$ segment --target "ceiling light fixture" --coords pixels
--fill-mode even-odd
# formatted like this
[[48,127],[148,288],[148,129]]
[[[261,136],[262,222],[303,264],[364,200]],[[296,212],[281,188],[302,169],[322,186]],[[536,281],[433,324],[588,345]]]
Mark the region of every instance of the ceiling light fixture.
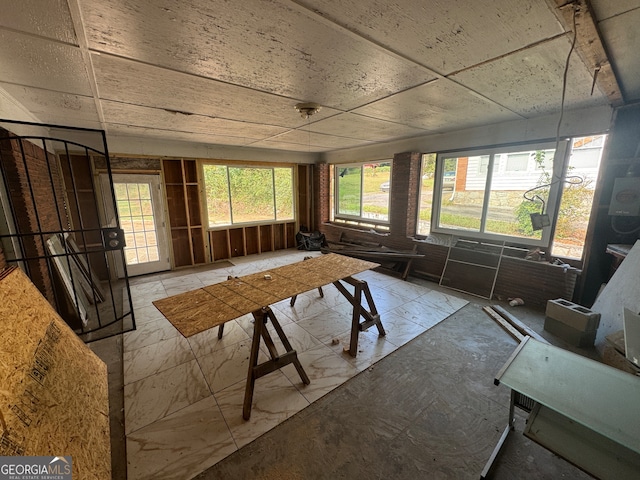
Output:
[[293,107],[300,113],[301,117],[307,119],[314,114],[320,111],[322,107],[318,104],[313,102],[307,102],[303,103],[298,103]]

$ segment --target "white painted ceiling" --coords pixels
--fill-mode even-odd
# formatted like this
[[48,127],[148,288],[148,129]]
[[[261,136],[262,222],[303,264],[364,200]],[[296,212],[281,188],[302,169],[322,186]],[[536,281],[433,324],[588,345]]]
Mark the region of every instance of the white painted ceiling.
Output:
[[[560,112],[564,70],[572,39],[571,25],[565,28],[552,0],[107,0],[0,0],[0,117],[8,118],[24,111],[24,119],[51,124],[104,129],[108,137],[125,136],[307,152],[325,152],[494,123],[526,119]],[[640,99],[640,60],[639,49],[640,0],[594,0],[591,7],[625,103]],[[607,105],[610,101],[597,84],[592,92],[594,70],[575,50],[568,65],[565,109]],[[306,120],[293,109],[297,102],[318,102],[322,111]]]

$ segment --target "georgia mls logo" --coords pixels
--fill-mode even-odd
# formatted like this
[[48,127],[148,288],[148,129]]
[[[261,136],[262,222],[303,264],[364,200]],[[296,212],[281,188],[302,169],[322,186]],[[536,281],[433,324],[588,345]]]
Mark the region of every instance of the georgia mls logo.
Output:
[[11,457],[0,457],[0,480],[72,480],[72,461],[71,456],[57,456],[53,457],[47,456],[15,456]]

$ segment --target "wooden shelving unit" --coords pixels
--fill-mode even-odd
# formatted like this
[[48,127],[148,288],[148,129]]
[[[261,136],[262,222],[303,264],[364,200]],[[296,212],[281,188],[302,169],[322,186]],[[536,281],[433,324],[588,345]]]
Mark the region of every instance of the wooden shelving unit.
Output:
[[166,195],[173,257],[173,268],[206,263],[208,259],[201,212],[200,197],[196,161],[188,159],[163,159],[162,164]]
[[209,231],[209,242],[211,246],[212,261],[278,250],[295,247],[296,222],[290,222],[261,225],[254,225],[239,227],[232,227],[225,229],[218,229]]

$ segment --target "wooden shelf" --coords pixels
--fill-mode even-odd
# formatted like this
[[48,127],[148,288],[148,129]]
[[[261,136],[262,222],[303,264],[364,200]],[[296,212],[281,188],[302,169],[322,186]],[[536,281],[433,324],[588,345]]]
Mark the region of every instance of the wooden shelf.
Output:
[[199,186],[197,182],[197,164],[195,160],[185,159],[164,159],[162,163],[171,235],[171,242],[173,257],[173,267],[181,267],[205,263],[209,260],[206,249],[207,245],[202,224]]

